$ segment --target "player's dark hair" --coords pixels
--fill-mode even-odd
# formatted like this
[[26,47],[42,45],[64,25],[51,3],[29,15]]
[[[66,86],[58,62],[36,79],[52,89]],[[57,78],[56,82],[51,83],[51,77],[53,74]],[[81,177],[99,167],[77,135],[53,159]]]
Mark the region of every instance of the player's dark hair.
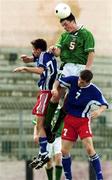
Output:
[[60,18],[60,22],[61,24],[64,20],[71,21],[69,22],[74,21],[76,24],[76,21],[75,16],[71,13],[68,17],[61,19]]
[[39,49],[38,48],[42,50],[42,51],[46,51],[47,49],[47,44],[45,40],[43,39],[37,39],[32,41],[31,42],[31,43],[35,49]]
[[80,77],[81,79],[87,81],[85,82],[90,82],[91,81],[93,77],[93,73],[89,70],[84,70],[80,72]]

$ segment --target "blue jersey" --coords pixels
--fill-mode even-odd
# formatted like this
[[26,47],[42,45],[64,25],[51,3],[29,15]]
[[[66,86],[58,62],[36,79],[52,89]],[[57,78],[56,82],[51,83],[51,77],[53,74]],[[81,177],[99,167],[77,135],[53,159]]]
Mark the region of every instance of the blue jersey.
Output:
[[90,117],[90,110],[92,105],[95,104],[99,106],[104,105],[106,105],[108,108],[108,104],[101,92],[93,83],[90,83],[87,87],[83,87],[83,88],[78,87],[78,78],[80,77],[70,76],[68,77],[63,77],[59,79],[60,83],[60,84],[64,85],[64,86],[69,88],[69,90],[66,101],[65,102],[65,109],[67,112],[67,113],[77,117]]
[[37,58],[38,57],[34,57],[34,62],[36,62],[36,66],[39,67],[40,67],[44,68],[44,72],[40,75],[40,78],[38,82],[38,86],[39,86],[41,90],[51,90],[57,74],[57,63],[55,58],[54,55],[48,52],[41,52],[40,56]]

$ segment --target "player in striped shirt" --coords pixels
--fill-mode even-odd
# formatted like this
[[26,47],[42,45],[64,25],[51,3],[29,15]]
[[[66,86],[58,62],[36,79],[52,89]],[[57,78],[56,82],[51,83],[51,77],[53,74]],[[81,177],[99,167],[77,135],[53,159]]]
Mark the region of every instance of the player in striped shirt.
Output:
[[[32,111],[32,115],[33,114],[36,116],[38,136],[39,140],[38,139],[40,148],[39,158],[40,160],[43,158],[45,162],[45,163],[49,160],[48,156],[47,147],[47,140],[46,133],[44,127],[44,118],[46,113],[46,109],[48,105],[48,103],[51,97],[51,92],[52,86],[55,80],[57,73],[57,63],[55,58],[53,54],[46,51],[47,49],[47,44],[45,40],[43,39],[36,39],[31,42],[32,46],[32,54],[34,54],[30,57],[26,55],[22,55],[21,57],[25,63],[34,62],[35,62],[36,66],[34,67],[19,67],[14,70],[14,72],[26,72],[35,73],[40,75],[40,78],[38,82],[38,86],[40,89],[39,96],[37,97],[37,101]],[[37,157],[34,162],[33,167],[35,167],[36,166],[38,161],[38,157]]]

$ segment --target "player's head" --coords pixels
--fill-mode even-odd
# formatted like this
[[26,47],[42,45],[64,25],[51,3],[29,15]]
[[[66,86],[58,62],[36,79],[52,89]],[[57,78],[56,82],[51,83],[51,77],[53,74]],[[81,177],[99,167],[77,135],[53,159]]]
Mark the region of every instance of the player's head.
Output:
[[60,22],[62,26],[63,26],[66,31],[71,32],[74,30],[74,26],[76,25],[76,21],[75,16],[71,13],[69,16],[63,19],[60,19]]
[[80,72],[80,75],[78,81],[78,86],[81,87],[85,87],[89,85],[93,77],[93,73],[89,70],[84,70]]
[[32,53],[36,56],[38,57],[42,51],[46,51],[47,49],[47,44],[45,40],[43,39],[36,39],[32,41],[31,42],[33,48],[32,49]]
[[71,13],[70,14],[68,17],[61,19],[60,18],[60,23],[61,23],[66,20],[67,21],[71,21],[69,22],[73,21],[76,22],[75,16]]

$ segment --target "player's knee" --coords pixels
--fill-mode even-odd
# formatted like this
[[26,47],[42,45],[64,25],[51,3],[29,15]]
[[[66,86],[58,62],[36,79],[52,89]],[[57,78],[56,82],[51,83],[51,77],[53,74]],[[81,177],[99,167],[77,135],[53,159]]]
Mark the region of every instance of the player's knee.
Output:
[[69,150],[68,150],[64,148],[63,147],[61,151],[63,156],[65,156],[69,155]]
[[39,130],[44,127],[43,126],[44,121],[42,120],[38,120],[37,125],[37,129]]
[[58,166],[60,166],[62,161],[62,154],[60,153],[56,155],[55,158],[55,164]]
[[95,149],[91,146],[87,146],[86,149],[88,155],[90,156],[94,154],[95,154]]
[[47,162],[46,167],[48,169],[52,168],[53,165],[52,164],[51,158],[50,161]]

